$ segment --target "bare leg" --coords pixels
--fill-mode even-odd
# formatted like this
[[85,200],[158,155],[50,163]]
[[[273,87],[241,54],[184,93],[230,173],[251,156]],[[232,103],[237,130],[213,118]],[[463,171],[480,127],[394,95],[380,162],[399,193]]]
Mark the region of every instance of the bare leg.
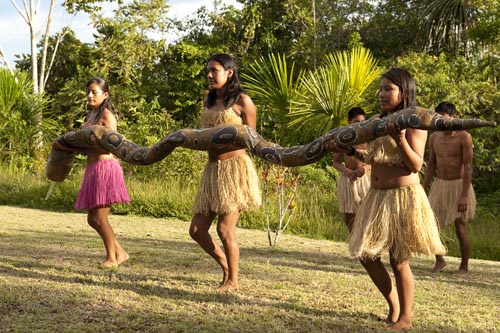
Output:
[[391,264],[395,277],[399,300],[399,303],[401,308],[398,320],[393,325],[389,326],[389,329],[401,331],[410,328],[412,324],[412,311],[414,296],[414,278],[408,261],[397,262],[391,258]]
[[129,256],[127,252],[123,250],[123,249],[119,243],[117,242],[119,241],[115,241],[115,245],[116,255],[117,264],[119,265],[128,260],[129,258]]
[[439,273],[447,264],[443,256],[441,255],[437,255],[435,256],[436,260],[435,265],[432,271],[432,273]]
[[[92,228],[96,230],[103,240],[106,251],[106,260],[101,264],[106,267],[115,267],[119,265],[117,258],[117,249],[116,245],[117,243],[114,231],[109,223],[108,218],[110,206],[106,207],[99,207],[88,211],[87,222]],[[127,254],[118,244],[118,251],[120,254],[121,259],[124,253]],[[128,253],[126,256],[128,257]]]
[[350,213],[344,213],[344,222],[348,228],[350,234],[352,230],[352,225],[354,221],[355,215],[356,214]]
[[237,290],[239,285],[238,279],[239,267],[240,251],[235,231],[236,225],[239,219],[240,213],[241,212],[235,211],[218,217],[217,231],[223,245],[227,260],[228,268],[228,278],[224,285],[219,289],[223,291],[230,290]]
[[215,215],[216,214],[212,213],[208,216],[201,214],[195,214],[192,219],[189,231],[191,238],[196,241],[204,251],[210,255],[221,267],[223,271],[223,278],[221,284],[222,286],[227,282],[228,278],[228,265],[226,255],[222,249],[213,239],[209,233],[210,228]]
[[364,259],[366,260],[359,260],[368,273],[371,279],[386,300],[388,304],[389,308],[389,312],[385,322],[394,323],[398,320],[400,308],[398,297],[398,292],[393,287],[391,278],[387,270],[379,258],[375,260]]
[[468,238],[467,231],[467,223],[461,219],[457,219],[455,222],[455,226],[457,238],[458,238],[461,255],[461,263],[459,268],[458,273],[468,273],[468,264],[470,253],[470,242]]

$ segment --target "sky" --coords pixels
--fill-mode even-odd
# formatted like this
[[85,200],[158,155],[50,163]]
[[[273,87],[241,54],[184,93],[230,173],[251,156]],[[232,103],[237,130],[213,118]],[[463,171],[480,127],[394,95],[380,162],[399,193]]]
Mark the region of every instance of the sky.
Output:
[[[0,0],[0,48],[6,56],[11,67],[14,67],[15,54],[30,53],[29,27],[12,4],[10,0]],[[79,14],[71,21],[71,17],[67,14],[63,16],[63,11],[61,6],[62,0],[58,0],[55,9],[56,12],[53,17],[51,35],[60,30],[61,26],[66,26],[71,22],[71,27],[80,41],[85,42],[92,42],[94,30],[87,16],[83,14]],[[206,6],[209,9],[213,7],[213,0],[167,0],[170,6],[169,13],[169,17],[181,19],[193,13],[202,6]],[[38,20],[34,28],[40,30],[47,16],[49,8],[50,0],[35,0],[35,4],[40,1]],[[223,4],[231,4],[238,8],[242,6],[235,0],[223,0]],[[23,11],[23,0],[14,0]],[[2,63],[0,60],[0,67]]]

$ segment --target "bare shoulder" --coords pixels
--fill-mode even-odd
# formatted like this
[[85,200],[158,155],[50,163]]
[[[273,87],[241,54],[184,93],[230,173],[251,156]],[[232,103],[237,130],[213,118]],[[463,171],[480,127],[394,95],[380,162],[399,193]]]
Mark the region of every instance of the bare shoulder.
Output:
[[117,126],[117,123],[116,118],[113,112],[106,108],[106,109],[103,110],[103,113],[99,122],[100,125],[109,127],[116,130]]
[[241,94],[240,98],[236,104],[238,109],[241,113],[255,113],[255,106],[251,98],[246,94]]
[[458,134],[459,137],[464,138],[472,138],[472,136],[469,132],[465,131],[460,131]]
[[432,132],[429,136],[429,144],[433,144],[437,138],[438,139],[441,135],[440,132],[439,132],[435,131],[437,132]]
[[462,143],[468,143],[472,144],[472,136],[469,132],[465,131],[460,131],[458,135],[459,138]]
[[252,100],[249,95],[242,93],[244,94],[241,94],[240,98],[237,104],[238,104],[243,107],[248,106],[246,105],[251,105],[253,106],[254,104]]

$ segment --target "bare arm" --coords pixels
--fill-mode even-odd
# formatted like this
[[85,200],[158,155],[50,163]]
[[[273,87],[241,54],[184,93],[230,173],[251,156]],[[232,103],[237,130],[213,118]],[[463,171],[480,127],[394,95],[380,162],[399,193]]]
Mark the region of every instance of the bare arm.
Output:
[[344,173],[348,171],[348,168],[344,166],[344,165],[342,162],[343,156],[344,154],[339,152],[335,152],[333,155],[332,163],[332,167],[341,172]]
[[423,186],[426,192],[429,190],[429,186],[431,182],[435,175],[436,169],[436,157],[435,152],[433,146],[433,144],[435,140],[435,135],[431,135],[429,141],[429,159],[427,165],[423,182]]
[[253,102],[249,96],[245,94],[242,94],[240,100],[238,104],[240,106],[240,110],[243,121],[244,124],[254,129],[256,129],[256,108]]
[[472,167],[473,153],[472,136],[468,133],[464,133],[463,138],[461,141],[464,172],[463,177],[463,182],[462,189],[457,206],[459,211],[464,211],[467,209],[468,197],[469,190],[471,185],[472,177]]
[[405,165],[412,173],[416,173],[420,171],[424,162],[423,158],[425,150],[425,146],[427,139],[427,131],[409,128],[404,130],[400,130],[396,128],[395,124],[391,123],[387,125],[388,134],[395,140],[401,154],[402,160]]

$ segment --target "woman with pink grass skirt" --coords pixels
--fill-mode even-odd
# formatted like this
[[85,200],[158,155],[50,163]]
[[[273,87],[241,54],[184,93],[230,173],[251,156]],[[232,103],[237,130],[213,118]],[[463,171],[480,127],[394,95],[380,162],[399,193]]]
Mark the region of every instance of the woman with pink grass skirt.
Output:
[[[90,148],[66,148],[54,141],[53,145],[54,149],[67,150],[74,152],[85,153],[87,157],[87,164],[82,184],[75,203],[75,209],[88,210],[87,222],[102,238],[106,251],[106,260],[101,264],[105,267],[117,267],[128,259],[129,255],[125,252],[116,239],[115,233],[109,222],[108,217],[112,203],[130,203],[130,198],[125,185],[123,171],[118,161],[108,152],[95,145]],[[113,106],[110,100],[110,94],[107,82],[103,78],[93,77],[86,85],[87,102],[90,108],[87,118],[82,128],[94,125],[105,126],[117,131],[117,121],[113,113]]]

